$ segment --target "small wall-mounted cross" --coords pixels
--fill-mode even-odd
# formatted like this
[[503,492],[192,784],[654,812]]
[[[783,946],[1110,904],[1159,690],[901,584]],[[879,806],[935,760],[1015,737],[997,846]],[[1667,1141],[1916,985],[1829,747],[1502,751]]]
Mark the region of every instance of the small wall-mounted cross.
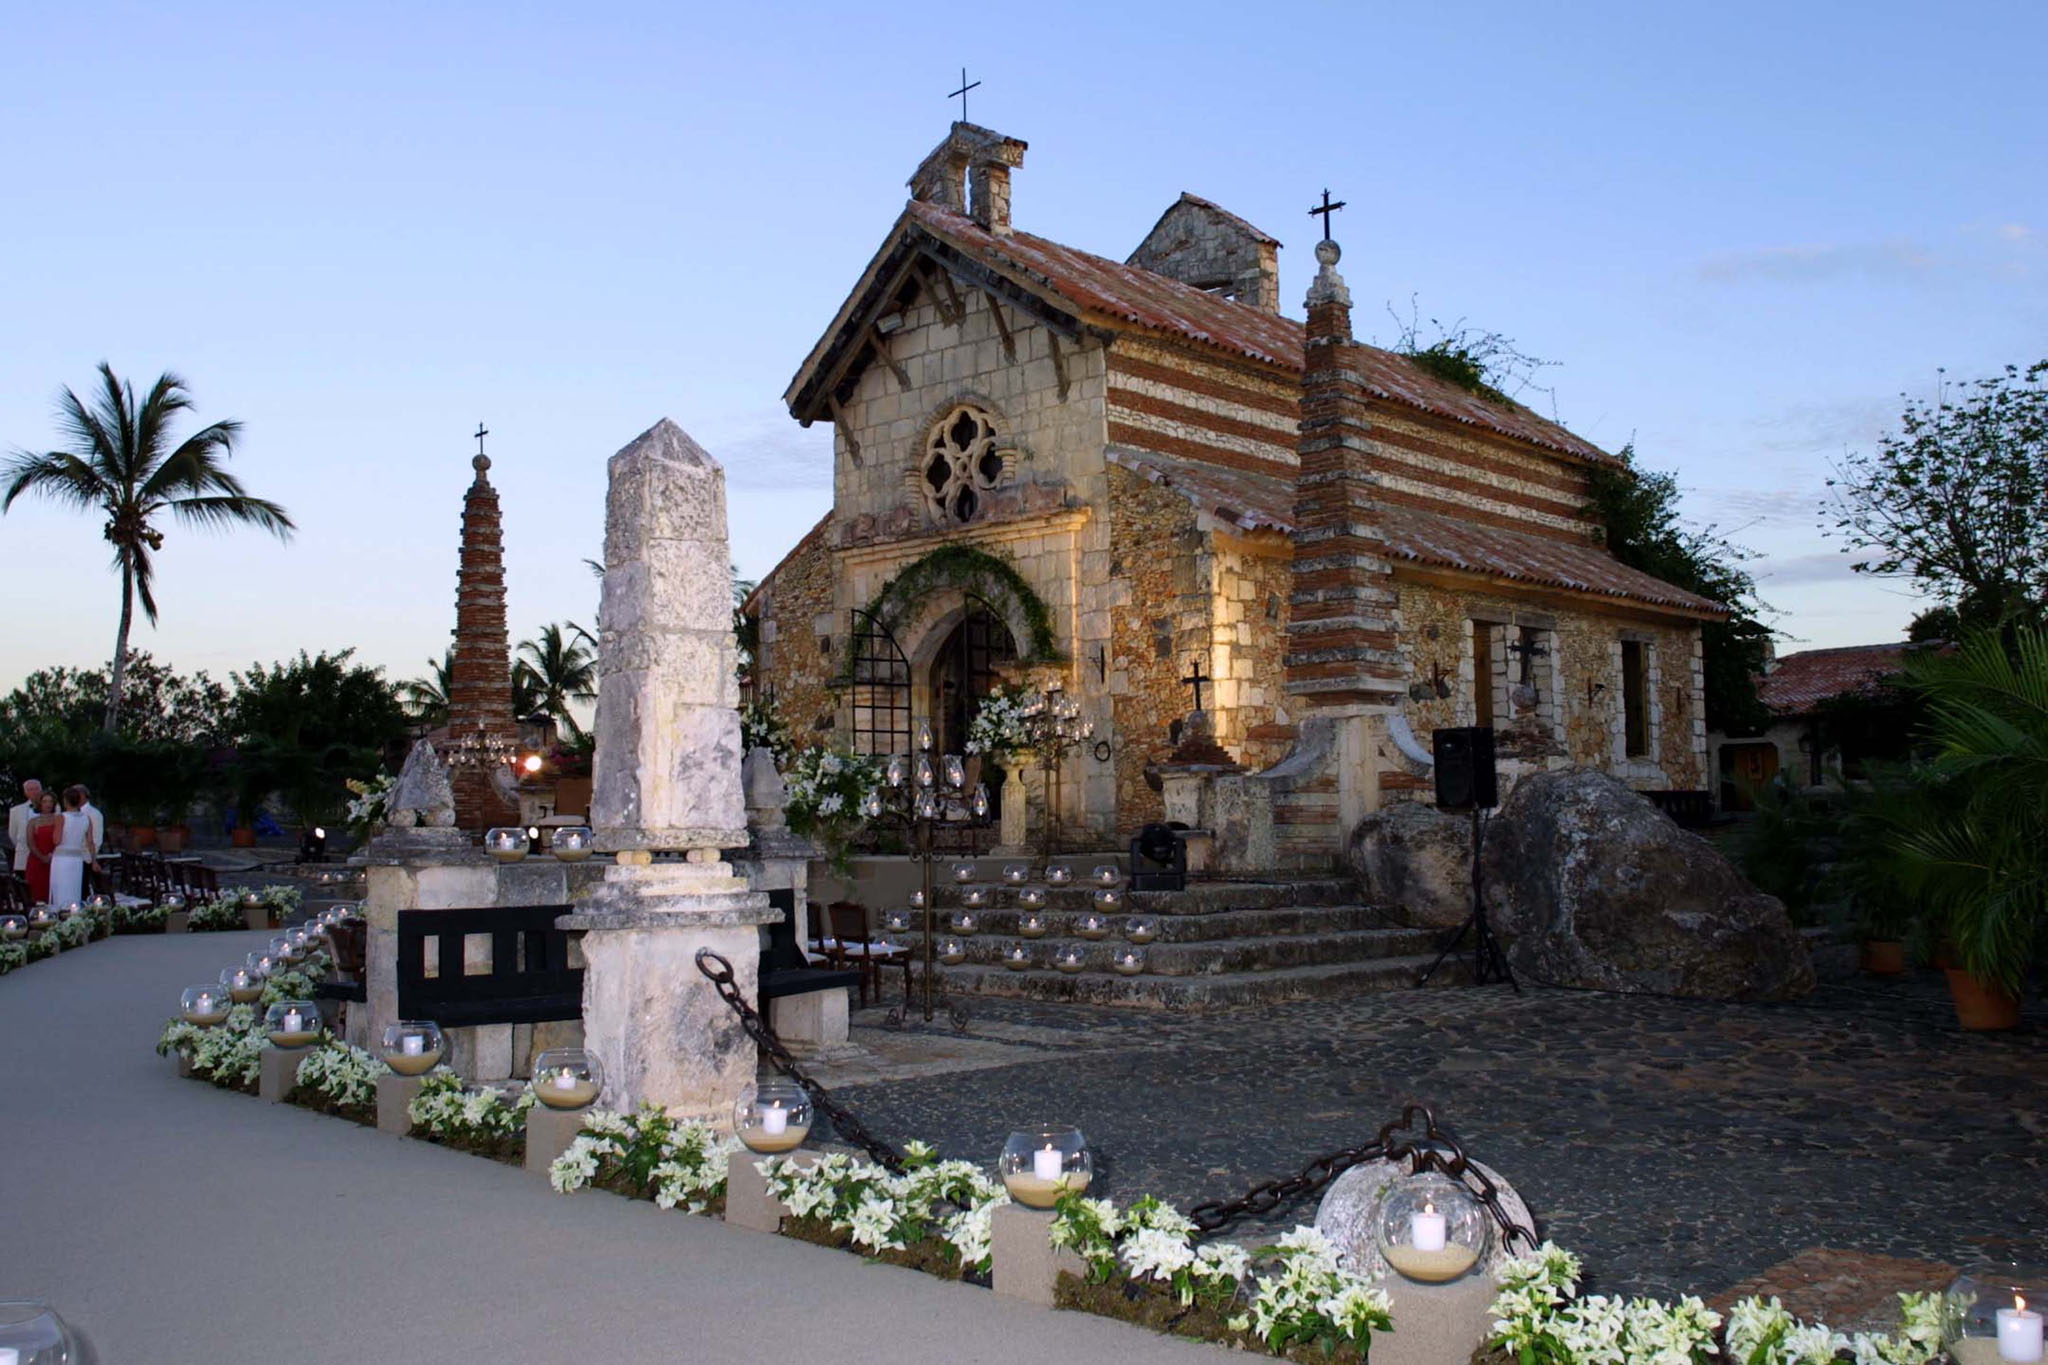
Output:
[[474,434],[475,439],[477,439],[479,448],[477,453],[480,455],[484,454],[483,438],[489,434],[487,428],[480,422],[477,430]]
[[966,67],[961,69],[961,87],[948,95],[948,99],[959,97],[962,103],[960,122],[968,122],[967,109],[967,92],[979,86],[981,82],[977,80],[972,83],[968,83]]
[[1191,665],[1191,673],[1181,680],[1184,684],[1191,685],[1194,693],[1194,711],[1202,711],[1202,688],[1204,683],[1214,681],[1213,677],[1204,673],[1200,656],[1196,656]]
[[1344,201],[1331,202],[1330,192],[1326,188],[1321,193],[1322,204],[1313,207],[1308,211],[1310,216],[1320,216],[1323,220],[1323,240],[1331,240],[1330,215],[1346,206]]

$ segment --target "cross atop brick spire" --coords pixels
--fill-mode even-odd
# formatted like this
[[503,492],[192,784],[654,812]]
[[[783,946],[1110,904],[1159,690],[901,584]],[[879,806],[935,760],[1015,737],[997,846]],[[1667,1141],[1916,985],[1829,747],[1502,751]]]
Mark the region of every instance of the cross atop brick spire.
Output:
[[487,477],[491,459],[480,452],[471,461],[476,475],[465,496],[449,693],[449,737],[458,754],[467,742],[484,751],[472,755],[481,762],[458,762],[451,776],[455,797],[457,827],[474,832],[516,820],[517,814],[496,781],[500,765],[489,756],[495,751],[510,757],[517,740],[512,691],[499,497]]

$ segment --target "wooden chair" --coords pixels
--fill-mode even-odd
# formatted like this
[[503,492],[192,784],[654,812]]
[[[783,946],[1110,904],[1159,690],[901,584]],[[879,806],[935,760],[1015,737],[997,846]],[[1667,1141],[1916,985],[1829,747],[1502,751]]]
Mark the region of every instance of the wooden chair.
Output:
[[901,967],[907,999],[910,988],[910,953],[905,945],[877,943],[869,936],[867,908],[853,901],[838,901],[827,907],[828,922],[833,933],[826,941],[838,962],[858,969],[862,977],[860,996],[862,1007],[867,1004],[868,988],[871,983],[878,1003],[882,997],[882,972],[887,969]]
[[189,889],[188,895],[194,898],[216,899],[221,892],[218,874],[212,869],[200,864],[180,864]]

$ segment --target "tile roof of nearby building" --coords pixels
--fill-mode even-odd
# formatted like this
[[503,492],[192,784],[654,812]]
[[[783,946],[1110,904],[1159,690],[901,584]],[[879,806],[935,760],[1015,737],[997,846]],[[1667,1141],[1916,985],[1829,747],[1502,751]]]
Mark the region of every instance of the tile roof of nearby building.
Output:
[[1822,702],[1847,694],[1874,691],[1884,677],[1901,672],[1910,644],[1901,642],[1803,651],[1782,656],[1759,683],[1759,698],[1776,714],[1790,716],[1807,714]]
[[[1404,508],[1387,508],[1382,515],[1380,534],[1394,559],[1505,578],[1519,583],[1630,600],[1719,618],[1727,613],[1719,604],[1624,565],[1598,546],[1470,523],[1450,517]],[[1119,446],[1108,449],[1109,459],[1160,486],[1175,489],[1202,510],[1245,529],[1292,530],[1294,489],[1282,480]]]
[[1153,231],[1157,230],[1158,224],[1182,204],[1188,204],[1210,212],[1241,230],[1258,242],[1276,247],[1284,246],[1281,242],[1238,215],[1209,200],[1184,191],[1174,205],[1170,206],[1155,223]]
[[[906,206],[905,219],[1038,291],[1050,292],[1101,323],[1171,334],[1224,352],[1300,372],[1304,367],[1305,324],[1222,297],[1138,267],[1122,264],[1019,231],[999,236],[979,227],[971,218],[915,199]],[[1428,374],[1404,356],[1359,343],[1355,350],[1365,384],[1379,397],[1585,460],[1612,465],[1617,458],[1524,407],[1486,399]]]

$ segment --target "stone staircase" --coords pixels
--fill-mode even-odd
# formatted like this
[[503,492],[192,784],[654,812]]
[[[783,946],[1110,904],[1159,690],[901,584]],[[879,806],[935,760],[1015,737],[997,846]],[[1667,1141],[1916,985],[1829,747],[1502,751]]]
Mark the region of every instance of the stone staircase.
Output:
[[[972,937],[944,932],[950,911],[942,910],[941,937],[960,937],[967,960],[941,970],[951,993],[1142,1008],[1198,1009],[1346,996],[1362,992],[1412,988],[1439,952],[1437,933],[1398,926],[1380,909],[1358,903],[1356,886],[1341,879],[1305,877],[1283,881],[1198,883],[1181,892],[1123,892],[1124,905],[1107,915],[1112,933],[1094,941],[1073,932],[1082,916],[1094,910],[1091,887],[1073,886],[1048,891],[1046,935],[1027,939],[1018,932],[1022,914],[1006,890],[994,890],[1001,907],[980,911],[981,929]],[[1118,975],[1111,967],[1113,956],[1133,946],[1123,937],[1124,924],[1135,915],[1155,920],[1158,936],[1142,947],[1145,971],[1139,976]],[[1462,983],[1469,976],[1469,960],[1452,957],[1430,981],[1432,986]],[[1085,952],[1084,969],[1070,974],[1051,967],[1056,951],[1072,946]],[[1033,966],[1018,970],[1005,964],[1005,954],[1021,943],[1030,955]]]

